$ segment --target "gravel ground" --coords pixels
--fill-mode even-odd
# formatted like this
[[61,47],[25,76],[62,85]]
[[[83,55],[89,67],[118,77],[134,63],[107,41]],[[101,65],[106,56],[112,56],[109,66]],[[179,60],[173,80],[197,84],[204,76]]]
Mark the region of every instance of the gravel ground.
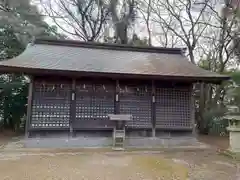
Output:
[[138,180],[142,179],[147,180],[210,180],[216,179],[221,180],[238,180],[238,166],[237,162],[227,157],[220,155],[213,151],[207,150],[209,151],[193,152],[165,152],[153,153],[149,152],[127,153],[118,152],[106,153],[102,152],[94,153],[18,153],[0,153],[0,179],[5,180],[126,180]]

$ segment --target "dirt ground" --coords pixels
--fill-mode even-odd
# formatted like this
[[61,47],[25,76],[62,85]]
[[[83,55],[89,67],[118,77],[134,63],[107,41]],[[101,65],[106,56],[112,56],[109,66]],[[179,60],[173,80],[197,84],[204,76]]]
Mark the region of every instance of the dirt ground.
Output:
[[[219,154],[215,147],[211,149],[192,151],[185,151],[181,150],[175,151],[143,152],[84,152],[72,153],[68,152],[62,153],[57,152],[53,153],[39,152],[32,153],[28,152],[10,152],[4,151],[0,152],[0,179],[3,180],[126,180],[183,180],[211,180],[215,179],[222,180],[240,180],[240,171],[238,162],[220,154]],[[228,146],[228,139],[224,137],[217,137],[203,136],[198,138],[202,142],[209,144],[220,149],[226,149]],[[0,138],[1,143],[4,144],[9,138]]]
[[229,137],[227,136],[218,136],[204,135],[200,135],[198,138],[199,141],[204,143],[207,144],[208,144],[215,147],[219,149],[225,149],[229,148]]
[[11,131],[2,131],[1,129],[0,134],[0,147],[4,145],[10,141],[15,137],[18,135],[18,134]]
[[209,151],[187,152],[181,151],[183,152],[157,152],[159,153],[143,152],[134,153],[132,152],[124,153],[120,152],[104,153],[87,153],[83,154],[75,153],[38,153],[33,154],[13,153],[4,153],[0,154],[0,179],[7,180],[89,180],[138,180],[142,179],[147,180],[211,180],[215,179],[222,180],[238,180],[238,176],[240,177],[238,173],[238,163],[226,157],[218,154],[214,151]]

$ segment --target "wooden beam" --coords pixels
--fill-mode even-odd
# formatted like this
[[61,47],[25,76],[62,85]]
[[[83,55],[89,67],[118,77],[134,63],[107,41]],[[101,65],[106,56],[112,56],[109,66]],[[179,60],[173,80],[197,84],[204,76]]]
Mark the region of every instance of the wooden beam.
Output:
[[70,103],[70,113],[69,126],[69,130],[70,136],[74,136],[73,122],[74,123],[76,119],[76,79],[72,79],[71,97],[69,98],[71,98]]
[[156,96],[155,98],[156,93],[155,82],[156,81],[152,80],[152,105],[151,109],[152,121],[152,136],[155,137],[156,135]]
[[118,114],[120,114],[120,104],[119,99],[120,91],[120,87],[119,80],[116,80],[116,84],[115,99],[115,112],[113,113]]
[[27,110],[27,116],[25,126],[25,137],[28,138],[29,136],[29,130],[31,122],[32,111],[32,107],[33,95],[34,87],[33,82],[34,84],[34,80],[33,76],[29,76],[30,81],[28,91],[28,95]]
[[190,114],[191,120],[192,132],[194,136],[196,135],[196,131],[195,127],[196,129],[195,124],[195,102],[193,88],[193,84],[191,87],[190,96],[191,94],[190,101]]

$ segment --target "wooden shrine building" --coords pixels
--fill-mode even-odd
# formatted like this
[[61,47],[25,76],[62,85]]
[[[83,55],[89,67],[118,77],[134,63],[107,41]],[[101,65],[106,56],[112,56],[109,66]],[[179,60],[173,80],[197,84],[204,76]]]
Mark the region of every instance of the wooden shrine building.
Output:
[[184,55],[184,50],[179,48],[134,47],[124,45],[91,43],[68,40],[56,40],[38,39],[27,47],[25,51],[17,57],[0,62],[0,72],[5,73],[23,73],[29,76],[31,80],[29,87],[28,108],[26,131],[29,137],[36,132],[40,133],[45,132],[52,133],[61,131],[71,135],[79,132],[83,132],[101,135],[101,133],[112,131],[113,126],[113,122],[109,120],[108,114],[131,114],[134,118],[126,123],[126,131],[129,136],[138,134],[142,136],[157,136],[164,132],[182,132],[192,134],[194,127],[194,109],[192,91],[193,84],[197,82],[216,83],[229,79],[229,77],[217,74],[200,68],[189,62]]

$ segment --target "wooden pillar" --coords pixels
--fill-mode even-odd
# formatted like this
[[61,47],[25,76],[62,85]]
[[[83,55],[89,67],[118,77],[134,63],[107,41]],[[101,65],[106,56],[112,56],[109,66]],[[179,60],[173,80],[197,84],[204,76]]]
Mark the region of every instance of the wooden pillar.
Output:
[[69,130],[70,136],[74,136],[73,123],[74,121],[75,123],[76,117],[76,81],[74,78],[72,81],[71,95],[70,112],[69,128]]
[[115,114],[120,114],[120,104],[119,99],[120,89],[119,80],[116,80],[116,86],[115,101]]
[[28,94],[27,111],[27,116],[25,126],[25,137],[28,138],[29,136],[29,130],[31,122],[32,110],[32,106],[33,96],[34,86],[33,84],[34,80],[33,76],[29,76],[30,81],[29,85]]
[[155,83],[156,82],[152,81],[152,106],[151,110],[152,120],[152,137],[155,137],[156,135],[156,101],[155,103],[156,99],[155,95],[156,93]]
[[194,87],[192,84],[190,94],[191,95],[190,100],[190,114],[191,120],[192,132],[194,136],[196,136],[196,132],[195,121],[195,104],[194,91],[193,87]]

